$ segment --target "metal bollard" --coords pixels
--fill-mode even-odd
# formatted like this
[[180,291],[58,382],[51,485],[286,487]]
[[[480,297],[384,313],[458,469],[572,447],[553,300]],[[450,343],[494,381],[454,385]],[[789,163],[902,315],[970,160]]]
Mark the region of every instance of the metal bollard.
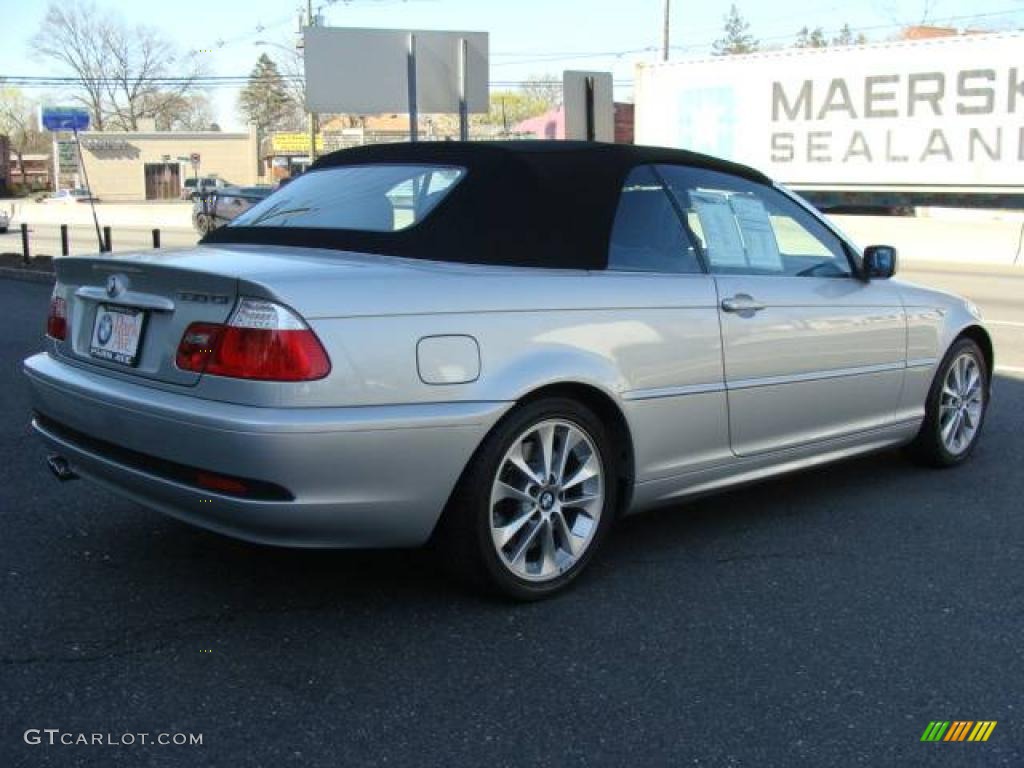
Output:
[[21,223],[20,227],[21,231],[23,258],[23,264],[27,265],[30,264],[29,238],[28,231],[28,227],[27,223]]
[[112,251],[111,227],[106,225],[103,229],[103,251],[109,253]]
[[62,256],[69,256],[69,248],[68,225],[63,224],[60,225],[61,247]]
[[161,240],[160,231],[157,227],[152,230],[152,241],[154,249],[160,249],[161,245]]

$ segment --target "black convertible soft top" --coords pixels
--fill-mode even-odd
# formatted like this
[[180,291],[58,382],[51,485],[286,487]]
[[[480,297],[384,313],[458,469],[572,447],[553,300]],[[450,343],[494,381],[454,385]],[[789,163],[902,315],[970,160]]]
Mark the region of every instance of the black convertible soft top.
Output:
[[557,268],[601,269],[606,266],[610,233],[623,182],[634,166],[652,164],[678,164],[723,171],[762,183],[771,183],[765,176],[747,167],[688,151],[643,146],[567,141],[508,141],[500,142],[430,142],[369,145],[330,153],[317,161],[309,172],[341,166],[376,164],[436,164],[463,167],[467,174],[423,221],[394,233],[319,228],[226,226],[207,235],[201,243],[255,243],[327,248],[453,262]]

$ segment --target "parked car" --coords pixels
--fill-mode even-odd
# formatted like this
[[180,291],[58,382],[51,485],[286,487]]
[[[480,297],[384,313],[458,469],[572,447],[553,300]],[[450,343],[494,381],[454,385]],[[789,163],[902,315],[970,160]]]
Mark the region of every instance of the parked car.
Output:
[[205,195],[215,192],[226,187],[231,186],[230,182],[215,176],[209,176],[205,177],[198,177],[186,178],[183,183],[181,200],[194,200]]
[[0,234],[5,234],[8,230],[10,222],[10,216],[5,210],[0,210]]
[[251,541],[300,547],[410,547],[436,540],[446,563],[478,583],[520,600],[549,596],[577,579],[618,517],[791,471],[899,445],[933,467],[961,465],[977,445],[990,395],[993,347],[975,306],[960,298],[896,280],[897,252],[886,245],[860,249],[809,206],[753,169],[682,151],[571,142],[381,144],[338,152],[188,250],[59,258],[44,351],[24,361],[34,400],[33,426],[50,448],[50,467],[62,480],[81,474],[150,507],[198,526]]
[[77,203],[100,202],[100,198],[96,196],[91,195],[88,190],[81,188],[73,189],[61,189],[49,195],[40,196],[36,198],[36,202],[51,203],[61,203],[66,204]]
[[273,186],[254,186],[252,187],[227,187],[194,199],[192,219],[194,228],[200,233],[204,235],[229,222],[265,198],[273,192]]

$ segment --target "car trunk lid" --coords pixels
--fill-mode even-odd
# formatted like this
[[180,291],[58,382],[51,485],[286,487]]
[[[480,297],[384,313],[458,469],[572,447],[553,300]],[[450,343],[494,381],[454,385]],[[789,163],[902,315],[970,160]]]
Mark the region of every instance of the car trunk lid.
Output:
[[70,328],[67,339],[56,344],[57,353],[83,364],[127,375],[178,385],[194,385],[201,374],[178,369],[175,364],[175,353],[185,329],[193,322],[223,323],[228,319],[238,295],[238,278],[234,275],[179,264],[160,255],[131,254],[115,256],[56,258],[57,291],[66,299]]

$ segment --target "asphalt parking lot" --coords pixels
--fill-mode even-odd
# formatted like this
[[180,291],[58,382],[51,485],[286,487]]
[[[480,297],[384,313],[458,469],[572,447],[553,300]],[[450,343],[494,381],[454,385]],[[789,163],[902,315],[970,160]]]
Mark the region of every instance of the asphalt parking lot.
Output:
[[[895,451],[805,473],[623,522],[578,588],[548,603],[520,606],[486,601],[450,583],[423,552],[293,552],[250,546],[186,527],[85,483],[58,484],[43,465],[44,450],[28,432],[28,401],[19,361],[39,347],[49,287],[0,279],[0,480],[2,484],[0,551],[0,765],[334,765],[667,765],[748,766],[1019,765],[1024,761],[1024,422],[1024,271],[944,269],[914,272],[913,278],[965,292],[993,319],[1000,370],[983,440],[967,466],[944,472],[918,469]],[[56,746],[24,744],[25,730],[47,728],[76,733],[202,733],[203,746]],[[920,743],[921,734],[932,720],[994,720],[999,723],[987,743]]]

